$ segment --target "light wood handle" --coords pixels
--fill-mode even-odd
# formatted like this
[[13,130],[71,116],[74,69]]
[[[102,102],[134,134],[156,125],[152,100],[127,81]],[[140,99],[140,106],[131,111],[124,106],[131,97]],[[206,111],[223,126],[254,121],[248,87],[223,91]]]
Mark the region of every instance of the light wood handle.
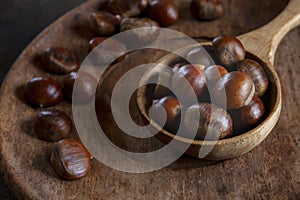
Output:
[[246,50],[260,57],[262,60],[270,62],[273,66],[274,60],[276,50],[280,42],[287,33],[293,28],[300,24],[300,0],[290,0],[288,4],[281,14],[280,14],[274,19],[269,23],[258,29],[238,37],[242,42],[245,46]]

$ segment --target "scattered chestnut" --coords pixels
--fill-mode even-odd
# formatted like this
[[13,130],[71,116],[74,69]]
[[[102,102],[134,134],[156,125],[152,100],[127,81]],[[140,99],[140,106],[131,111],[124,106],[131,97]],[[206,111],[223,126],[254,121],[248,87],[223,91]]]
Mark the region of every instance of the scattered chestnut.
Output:
[[222,66],[218,65],[214,65],[207,67],[204,72],[206,73],[205,74],[207,85],[209,88],[213,89],[213,88],[219,79],[224,76],[224,75],[228,73],[227,69]]
[[176,131],[178,129],[181,117],[181,106],[179,102],[176,98],[171,96],[167,96],[162,98],[158,100],[154,100],[153,104],[150,110],[150,117],[159,125],[172,132]]
[[42,77],[35,77],[26,84],[24,88],[24,96],[27,101],[33,106],[46,107],[53,106],[59,103],[63,100],[63,93],[61,88],[57,81],[53,80],[52,78]]
[[78,59],[75,55],[70,49],[61,47],[51,47],[53,48],[48,48],[43,56],[43,64],[42,68],[52,73],[59,74],[66,74],[75,71],[79,68],[79,63]]
[[195,19],[200,20],[213,20],[218,18],[224,15],[224,8],[222,2],[218,0],[192,0],[191,4],[190,5],[190,10],[191,14]]
[[[89,49],[90,51],[95,50],[89,55],[89,59],[91,59],[91,62],[96,65],[101,64],[109,64],[116,59],[125,55],[127,49],[125,45],[119,41],[115,39],[111,38],[99,37],[98,37],[91,39],[89,42]],[[101,46],[97,46],[101,44]]]
[[186,60],[190,62],[188,63],[195,64],[200,63],[206,67],[210,66],[214,64],[214,62],[204,48],[200,47],[202,48],[195,48],[189,51],[187,55]]
[[[159,33],[159,28],[158,30],[159,25],[158,23],[148,18],[126,18],[122,20],[120,27],[120,31],[122,32],[131,30],[131,31],[127,33],[123,33],[126,34],[126,38],[129,42],[128,43],[130,44],[145,45],[155,40],[157,37]],[[140,28],[144,28],[146,27],[148,29],[137,29]],[[133,30],[136,29],[138,30]]]
[[230,110],[229,112],[232,118],[234,124],[234,128],[235,134],[239,134],[240,133],[248,130],[258,123],[262,118],[265,112],[265,108],[263,103],[258,96],[254,96],[251,102],[246,106],[239,108],[240,109]]
[[60,177],[61,177],[68,180],[75,180],[84,177],[90,170],[92,165],[91,161],[92,157],[91,155],[85,147],[80,143],[73,139],[64,139],[57,143],[51,155],[51,163],[53,167]]
[[102,11],[101,12],[93,13],[91,14],[90,19],[90,25],[91,27],[94,31],[102,36],[109,36],[115,33],[118,29],[118,27],[120,23],[120,17],[114,15],[108,12]]
[[237,63],[237,67],[238,71],[240,71],[246,74],[251,77],[254,83],[255,87],[255,95],[259,96],[259,97],[263,95],[266,91],[268,87],[268,79],[266,74],[264,70],[261,65],[257,62],[253,60],[248,59],[244,59],[246,60],[240,61],[241,62]]
[[[78,72],[72,72],[64,77],[63,80],[63,89],[68,98],[71,99],[74,103],[81,104],[89,102],[92,98],[94,96],[97,85],[97,81],[95,77],[88,73],[84,72],[76,73]],[[76,91],[74,90],[73,89],[75,81],[76,79]]]
[[[204,72],[204,66],[202,65],[196,65],[188,64],[181,67],[176,71],[173,72],[173,75],[171,81],[172,90],[178,97],[184,101],[183,104],[188,104],[195,99],[193,99],[194,96],[199,97],[204,90],[206,86],[206,82]],[[187,82],[186,81],[190,84],[188,85],[183,83]]]
[[212,93],[212,97],[213,103],[221,107],[229,109],[237,109],[241,107],[245,106],[249,104],[253,98],[255,90],[254,84],[251,78],[247,75],[241,72],[235,71],[224,75],[222,78],[220,78],[213,89]]
[[49,142],[56,142],[66,138],[71,133],[72,129],[72,122],[69,116],[63,112],[58,110],[44,110],[40,112],[39,112],[38,116],[33,125],[33,129],[38,138]]
[[148,17],[158,22],[160,25],[165,27],[173,24],[178,20],[179,16],[179,10],[177,4],[173,2],[175,1],[169,0],[155,0],[150,2],[147,13],[147,17]]
[[245,50],[243,45],[237,38],[229,36],[219,36],[214,39],[212,43],[213,46],[217,52],[219,56],[219,58],[222,62],[224,64],[228,66],[229,66],[243,60],[245,57]]
[[[232,134],[233,125],[232,120],[230,116],[224,109],[220,108],[208,103],[199,103],[189,107],[186,111],[184,117],[184,121],[185,127],[187,131],[191,136],[195,135],[195,139],[204,140],[202,139],[212,140],[216,140],[224,138]],[[196,135],[195,134],[195,127],[198,127]]]
[[142,14],[148,5],[148,0],[108,0],[108,1],[104,6],[102,9],[111,13],[122,16],[124,18],[126,18],[138,16]]

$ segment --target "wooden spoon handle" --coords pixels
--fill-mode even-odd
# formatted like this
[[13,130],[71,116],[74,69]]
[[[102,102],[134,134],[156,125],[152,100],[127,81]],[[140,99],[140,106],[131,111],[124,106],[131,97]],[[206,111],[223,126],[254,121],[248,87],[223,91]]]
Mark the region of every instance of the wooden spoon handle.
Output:
[[242,42],[246,48],[246,50],[260,57],[262,60],[270,62],[273,66],[274,60],[276,50],[280,42],[287,33],[293,28],[300,24],[300,0],[290,0],[284,11],[269,23],[258,29],[238,37]]

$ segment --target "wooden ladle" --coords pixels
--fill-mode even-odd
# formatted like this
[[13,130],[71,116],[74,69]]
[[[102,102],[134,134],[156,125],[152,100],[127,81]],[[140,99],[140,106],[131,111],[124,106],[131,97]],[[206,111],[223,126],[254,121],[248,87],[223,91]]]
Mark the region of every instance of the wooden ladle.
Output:
[[[199,157],[199,152],[201,148],[205,148],[212,149],[209,154],[205,156],[205,159],[214,160],[222,160],[236,157],[248,152],[261,143],[265,139],[275,126],[279,118],[282,104],[282,97],[280,81],[276,72],[273,66],[274,62],[274,56],[277,48],[280,42],[287,33],[293,28],[300,24],[300,0],[290,0],[284,11],[268,24],[258,29],[238,37],[245,47],[247,52],[247,57],[254,59],[260,63],[264,68],[270,81],[269,92],[269,105],[265,105],[268,107],[268,116],[257,126],[251,130],[241,135],[226,139],[219,140],[218,142],[213,141],[193,140],[179,136],[162,129],[149,117],[147,107],[144,102],[151,101],[146,99],[147,90],[146,87],[141,87],[138,91],[137,100],[139,108],[144,117],[150,122],[150,124],[160,131],[157,135],[158,138],[165,143],[168,143],[172,140],[177,141],[178,146],[181,143],[191,145],[186,151],[187,154],[195,157]],[[163,59],[156,67],[160,67],[163,65],[168,65],[175,62],[176,55],[170,54]],[[200,45],[192,45],[194,46],[186,47],[191,49]],[[156,71],[154,67],[149,73]],[[211,45],[211,43],[205,43],[205,45]]]

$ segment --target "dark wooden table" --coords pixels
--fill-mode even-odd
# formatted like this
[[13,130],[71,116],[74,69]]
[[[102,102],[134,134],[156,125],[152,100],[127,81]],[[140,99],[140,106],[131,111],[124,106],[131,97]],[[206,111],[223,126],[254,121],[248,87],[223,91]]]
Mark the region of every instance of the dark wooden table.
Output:
[[[15,0],[6,0],[0,1],[0,39],[0,82],[2,83],[3,79],[17,57],[30,41],[40,32],[52,22],[69,10],[86,1],[84,0],[75,0],[69,1],[53,0],[49,1],[43,0],[38,1],[34,0],[27,0],[23,1]],[[0,181],[0,199],[17,199],[15,197],[2,178],[4,172],[0,170],[1,174]]]
[[[180,178],[185,185],[176,184],[170,180],[170,184],[165,184],[155,179],[153,175],[143,175],[139,179],[140,183],[152,176],[153,184],[149,184],[142,191],[138,190],[135,191],[136,198],[143,196],[143,192],[150,196],[157,192],[155,186],[161,186],[162,189],[170,187],[171,191],[186,199],[190,199],[201,198],[200,195],[213,199],[212,197],[221,197],[225,199],[237,199],[241,198],[258,199],[300,199],[300,183],[299,179],[300,175],[299,160],[300,156],[299,121],[299,115],[297,109],[299,109],[299,90],[300,84],[298,76],[300,72],[299,64],[300,60],[300,26],[289,33],[285,38],[280,45],[276,56],[275,67],[279,73],[283,87],[283,111],[280,120],[275,129],[265,141],[261,145],[251,152],[239,158],[223,162],[210,168],[196,169],[192,170],[187,176],[182,176],[178,173],[177,178]],[[0,1],[0,12],[1,10],[0,23],[1,27],[0,34],[0,75],[2,80],[15,59],[28,43],[45,27],[58,17],[85,0],[61,1],[57,0],[47,1],[40,1],[26,0],[21,2],[16,0],[6,1]],[[269,20],[264,17],[256,19],[259,23],[251,23],[251,17],[246,17],[238,20],[241,24],[247,24],[246,28],[236,23],[234,27],[228,26],[230,30],[222,30],[232,34],[240,34],[240,31],[245,32],[258,27],[249,27],[252,25],[260,26]],[[15,199],[13,194],[7,187],[2,179],[0,179],[0,199]],[[272,12],[275,16],[277,11],[270,9],[269,5],[273,5],[281,1],[268,1],[273,3],[264,6],[260,6],[260,13]],[[126,186],[125,182],[130,175],[124,175],[118,187]],[[190,180],[195,174],[201,176],[198,182],[190,182]],[[213,177],[208,174],[213,170],[219,172]],[[231,5],[239,1],[228,0],[228,5]],[[237,19],[236,16],[232,16],[232,20]],[[175,175],[176,171],[171,171],[171,174]],[[252,12],[247,16],[253,16]],[[173,196],[169,191],[168,195]],[[274,18],[270,14],[270,19]],[[239,166],[237,171],[235,166]],[[198,191],[199,188],[204,190]],[[188,189],[184,189],[187,185]]]

